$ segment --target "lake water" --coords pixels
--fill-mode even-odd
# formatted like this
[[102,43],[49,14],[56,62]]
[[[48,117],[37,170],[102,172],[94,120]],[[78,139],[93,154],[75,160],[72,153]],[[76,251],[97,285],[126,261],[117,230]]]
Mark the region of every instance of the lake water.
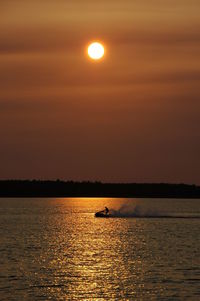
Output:
[[[1,198],[0,203],[0,300],[99,300],[182,300],[200,300],[200,200],[146,199],[120,199],[88,198],[8,199]],[[114,209],[119,217],[104,219],[94,217],[94,212],[101,210],[106,206]]]

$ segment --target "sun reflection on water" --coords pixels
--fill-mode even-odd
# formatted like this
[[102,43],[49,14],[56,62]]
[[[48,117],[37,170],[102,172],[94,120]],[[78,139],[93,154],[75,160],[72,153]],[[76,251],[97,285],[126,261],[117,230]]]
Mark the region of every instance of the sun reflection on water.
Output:
[[[112,298],[126,298],[125,293],[127,290],[127,282],[131,283],[131,288],[129,291],[129,297],[134,295],[133,284],[131,282],[136,271],[141,268],[141,260],[137,261],[137,256],[129,260],[130,254],[127,254],[127,246],[129,242],[127,234],[132,235],[130,224],[138,222],[136,221],[124,220],[123,223],[119,220],[115,219],[95,219],[94,216],[86,212],[85,215],[80,215],[75,221],[72,219],[71,224],[75,227],[72,231],[70,240],[65,248],[65,260],[62,265],[67,266],[70,277],[74,280],[69,282],[68,286],[68,290],[71,296],[79,296],[80,300],[112,300]],[[92,208],[99,208],[99,201],[106,205],[111,201],[107,199],[101,200],[97,199],[93,200]],[[83,212],[86,205],[91,206],[91,199],[84,199]],[[134,238],[135,244],[141,244],[136,235]],[[68,224],[68,218],[66,215],[66,224]],[[76,236],[72,235],[75,230]],[[131,267],[134,267],[134,274]]]

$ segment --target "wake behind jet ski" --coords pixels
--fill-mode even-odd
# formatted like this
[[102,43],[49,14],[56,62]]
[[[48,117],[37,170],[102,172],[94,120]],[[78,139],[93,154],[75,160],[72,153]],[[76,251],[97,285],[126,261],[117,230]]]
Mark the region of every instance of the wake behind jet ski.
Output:
[[109,210],[106,206],[105,209],[101,211],[99,211],[95,213],[95,217],[101,217],[106,218],[110,217]]

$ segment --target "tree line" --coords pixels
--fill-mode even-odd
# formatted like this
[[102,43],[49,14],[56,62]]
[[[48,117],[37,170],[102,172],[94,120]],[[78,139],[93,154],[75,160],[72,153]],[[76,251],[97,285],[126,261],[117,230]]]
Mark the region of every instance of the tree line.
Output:
[[84,181],[80,182],[70,181],[62,181],[58,179],[54,181],[50,180],[0,180],[0,197],[120,197],[165,198],[200,198],[200,186],[184,184],[153,183],[107,183]]

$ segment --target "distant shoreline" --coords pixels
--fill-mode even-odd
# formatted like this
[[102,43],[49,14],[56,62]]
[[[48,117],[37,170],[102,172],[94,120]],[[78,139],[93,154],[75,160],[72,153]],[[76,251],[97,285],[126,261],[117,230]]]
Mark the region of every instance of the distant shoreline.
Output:
[[0,180],[0,197],[47,197],[94,197],[133,198],[167,198],[200,199],[200,186],[184,184],[153,183],[112,183],[90,182],[61,181],[59,180],[53,181],[43,180],[45,181],[37,180]]

